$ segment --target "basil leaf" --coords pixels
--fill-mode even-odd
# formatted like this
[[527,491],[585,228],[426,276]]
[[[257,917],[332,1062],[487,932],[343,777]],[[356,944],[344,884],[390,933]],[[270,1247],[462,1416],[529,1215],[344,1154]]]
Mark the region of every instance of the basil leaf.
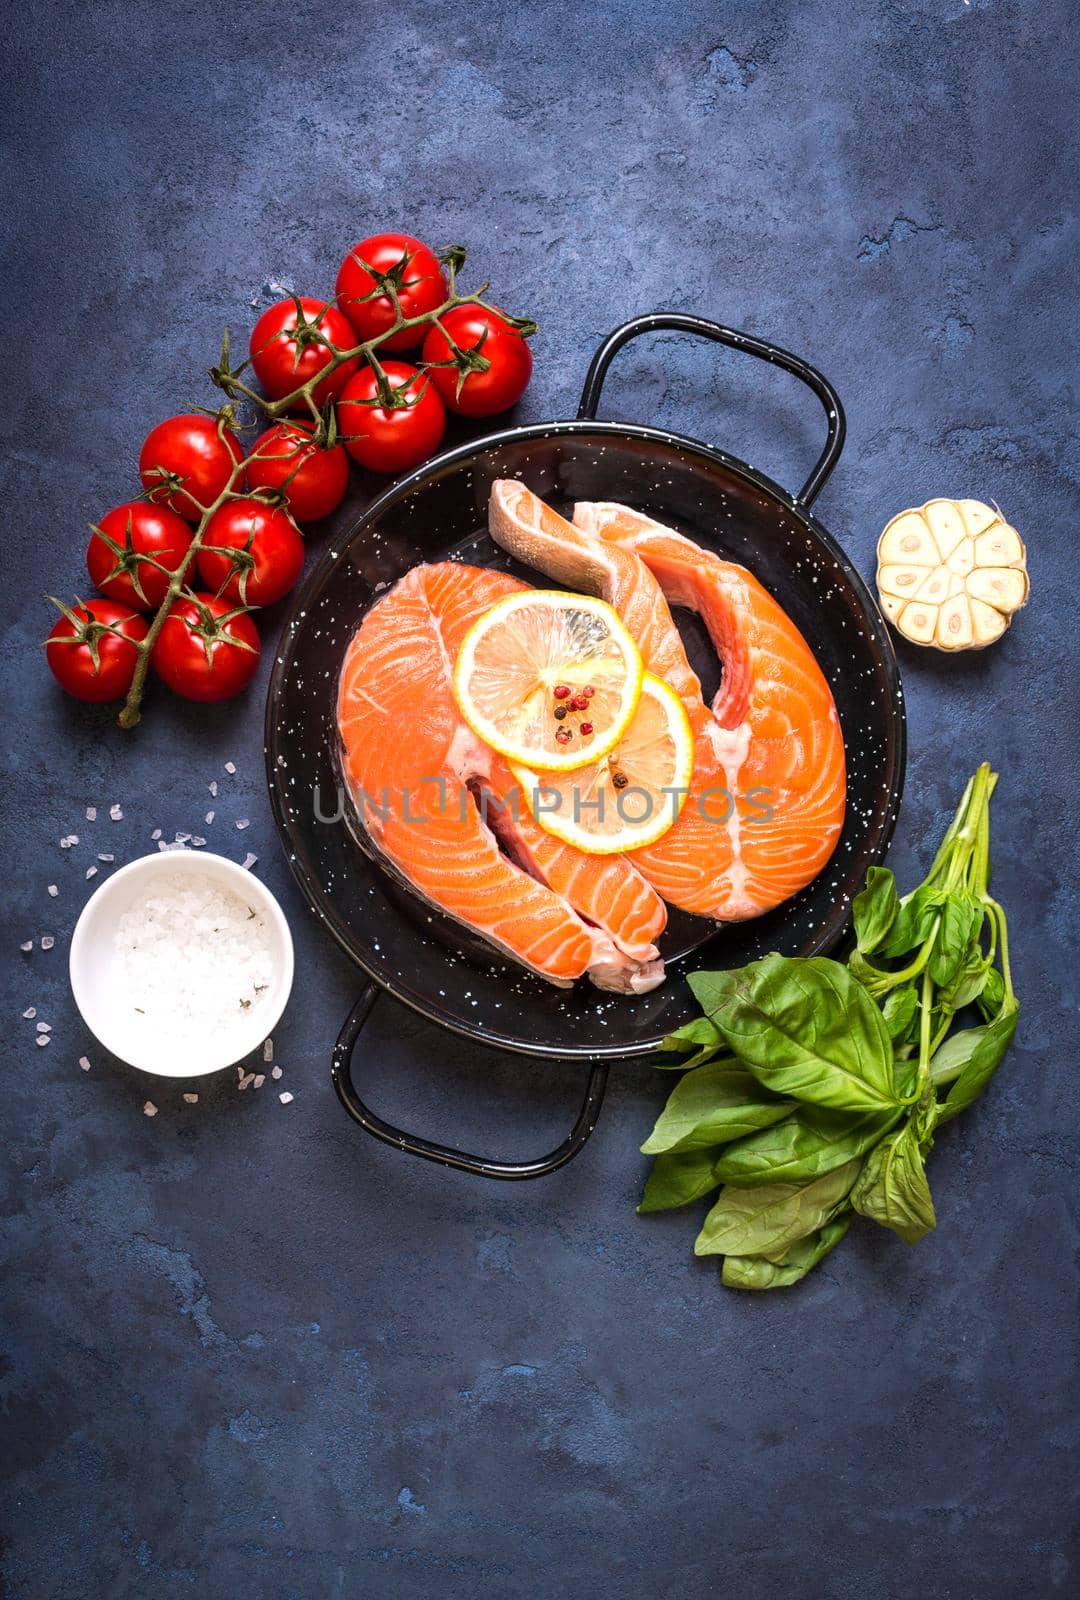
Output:
[[902,901],[881,952],[888,957],[897,957],[916,949],[924,943],[946,898],[944,891],[929,884],[924,884]]
[[936,1227],[936,1218],[916,1130],[910,1122],[901,1129],[890,1135],[871,1151],[851,1192],[851,1203],[855,1210],[895,1232],[909,1244],[914,1244]]
[[939,1047],[930,1060],[929,1072],[931,1082],[937,1086],[950,1084],[958,1078],[969,1063],[988,1032],[984,1025],[954,1032]]
[[665,1153],[656,1157],[637,1210],[641,1214],[680,1207],[708,1193],[717,1186],[718,1181],[712,1174],[718,1152],[714,1149],[693,1151],[686,1153]]
[[890,870],[875,866],[868,869],[866,887],[853,899],[852,908],[855,934],[858,950],[867,954],[878,948],[895,920],[900,905],[894,875]]
[[992,1021],[1000,1012],[1005,1002],[1005,988],[1001,973],[995,968],[990,968],[987,974],[985,983],[977,999],[979,1008],[987,1022]]
[[675,1150],[682,1151],[720,1145],[766,1127],[789,1114],[794,1103],[770,1097],[746,1067],[729,1062],[706,1064],[686,1073],[673,1090],[648,1140],[641,1147],[643,1154],[654,1154]]
[[908,1032],[918,1010],[918,993],[912,985],[890,991],[884,1003],[883,1016],[886,1028],[895,1043],[901,1041]]
[[722,1183],[738,1187],[807,1182],[866,1152],[885,1135],[903,1113],[899,1111],[866,1113],[856,1116],[814,1106],[806,1106],[780,1123],[738,1140],[721,1153],[713,1171]]
[[946,899],[941,912],[942,920],[928,966],[930,977],[937,986],[943,987],[952,983],[968,960],[972,945],[977,940],[983,919],[983,907],[969,895],[953,893]]
[[967,960],[944,989],[940,997],[941,1003],[954,1013],[973,1003],[984,991],[990,970],[988,959],[982,955],[977,941]]
[[[935,1124],[941,1125],[969,1106],[983,1091],[1005,1054],[1016,1030],[1019,1005],[1014,1001],[1005,1004],[996,1018],[986,1025],[966,1031],[971,1042],[962,1064],[962,1068],[944,1102],[939,1103]],[[950,1041],[946,1042],[936,1054],[935,1060],[940,1056]]]
[[806,1184],[775,1184],[753,1188],[725,1188],[708,1214],[695,1243],[695,1254],[755,1255],[782,1252],[829,1221],[838,1205],[846,1199],[863,1163],[859,1157]]
[[772,955],[733,974],[734,982],[720,992],[715,1007],[709,1003],[710,985],[690,976],[690,985],[735,1054],[775,1093],[850,1111],[885,1110],[899,1103],[894,1084],[892,1045],[879,1009],[846,967],[827,958],[788,958]]
[[[725,1004],[744,968],[713,972],[701,972],[688,975],[687,982],[706,1015],[706,1019],[716,1025],[715,1013]],[[784,959],[774,955],[763,957],[763,963]]]
[[762,1256],[744,1256],[728,1255],[725,1259],[722,1272],[722,1281],[726,1287],[754,1290],[766,1290],[790,1286],[798,1282],[832,1250],[845,1235],[852,1221],[852,1212],[848,1210],[812,1234],[798,1241],[777,1262]]
[[706,1015],[692,1020],[664,1038],[656,1048],[664,1052],[681,1051],[711,1046],[719,1050],[723,1045],[722,1035]]

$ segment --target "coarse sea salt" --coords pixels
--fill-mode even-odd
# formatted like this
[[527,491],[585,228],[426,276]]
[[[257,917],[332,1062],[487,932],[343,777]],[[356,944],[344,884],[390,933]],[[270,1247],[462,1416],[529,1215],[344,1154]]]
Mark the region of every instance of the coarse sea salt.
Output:
[[262,1004],[275,978],[270,932],[262,917],[245,900],[207,877],[179,873],[163,877],[155,890],[120,917],[114,937],[117,981],[141,1026],[154,1035],[165,1029],[180,1036],[193,1047],[213,1043],[216,1052],[232,1033],[248,1035],[250,1015]]

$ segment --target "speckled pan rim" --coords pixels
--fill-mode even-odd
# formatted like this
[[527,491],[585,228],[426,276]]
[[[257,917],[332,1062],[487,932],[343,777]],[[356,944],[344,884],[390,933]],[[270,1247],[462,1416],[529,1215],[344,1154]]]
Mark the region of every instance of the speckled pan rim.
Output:
[[[896,755],[884,818],[873,854],[875,864],[884,860],[893,836],[904,787],[907,754],[906,715],[901,675],[889,632],[869,587],[835,539],[799,498],[741,459],[691,437],[638,424],[584,419],[509,428],[465,443],[441,454],[387,488],[348,526],[331,537],[330,547],[302,586],[283,625],[268,686],[264,730],[264,757],[272,812],[292,872],[309,906],[346,956],[383,991],[425,1019],[484,1046],[527,1057],[566,1061],[627,1060],[650,1055],[665,1035],[664,1030],[630,1044],[581,1046],[566,1042],[526,1040],[474,1022],[450,1008],[435,1005],[400,978],[391,977],[359,947],[365,938],[354,927],[327,911],[321,881],[296,836],[277,785],[278,700],[299,633],[298,624],[362,530],[446,467],[473,460],[511,443],[600,434],[624,441],[633,439],[674,448],[711,465],[720,464],[769,497],[808,528],[850,583],[874,642],[888,688]],[[804,955],[825,954],[841,941],[850,923],[850,904],[838,904],[812,937],[800,947]]]

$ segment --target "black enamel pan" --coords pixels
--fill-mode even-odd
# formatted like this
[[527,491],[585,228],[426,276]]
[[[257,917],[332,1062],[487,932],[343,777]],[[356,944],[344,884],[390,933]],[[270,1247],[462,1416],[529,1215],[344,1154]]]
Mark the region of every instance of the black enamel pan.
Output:
[[[830,383],[813,367],[781,348],[691,315],[658,314],[629,321],[604,340],[588,371],[576,420],[511,428],[453,449],[397,483],[337,537],[300,594],[283,634],[270,684],[266,720],[267,771],[274,814],[293,870],[312,908],[367,978],[335,1046],[331,1077],[346,1111],[375,1138],[428,1159],[497,1179],[548,1174],[578,1153],[596,1124],[611,1061],[646,1054],[667,1034],[697,1013],[683,974],[700,967],[735,967],[772,950],[808,955],[827,951],[841,936],[868,867],[882,861],[895,823],[905,761],[905,722],[898,670],[886,629],[865,584],[809,508],[835,465],[845,437],[842,408]],[[336,686],[346,647],[367,606],[417,563],[456,559],[507,570],[544,586],[544,576],[516,566],[486,535],[486,508],[491,482],[516,476],[561,510],[579,499],[626,502],[753,571],[810,641],[835,694],[849,765],[847,818],[837,852],[815,882],[778,910],[755,921],[724,926],[675,912],[661,943],[669,979],[641,997],[605,996],[585,982],[563,991],[515,967],[417,900],[374,860],[342,794],[335,720]],[[352,1080],[352,1056],[363,1026],[381,991],[458,1034],[522,1055],[583,1063],[589,1070],[585,1098],[574,1129],[554,1151],[528,1163],[475,1157],[392,1127],[365,1106]],[[701,336],[762,358],[799,377],[820,400],[827,418],[827,443],[805,485],[793,496],[744,463],[698,441],[643,426],[595,420],[604,377],[617,350],[638,334],[667,331]],[[678,618],[708,697],[718,679],[715,658],[693,620]]]

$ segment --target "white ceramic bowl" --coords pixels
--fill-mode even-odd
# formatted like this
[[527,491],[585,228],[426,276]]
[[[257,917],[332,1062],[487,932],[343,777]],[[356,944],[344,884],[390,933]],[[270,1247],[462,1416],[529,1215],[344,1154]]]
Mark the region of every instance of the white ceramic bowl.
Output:
[[[282,1015],[291,990],[294,967],[293,945],[288,925],[277,900],[259,880],[236,863],[206,851],[162,851],[134,860],[104,881],[84,907],[75,928],[70,946],[70,979],[77,1007],[94,1036],[112,1053],[139,1070],[173,1078],[194,1077],[216,1072],[244,1058],[266,1038]],[[148,1042],[143,1028],[135,1026],[114,947],[118,920],[139,900],[155,890],[163,877],[179,874],[200,877],[241,897],[260,914],[270,933],[275,975],[270,990],[252,1010],[250,1022],[215,1046],[201,1030],[196,1040],[171,1032]]]

